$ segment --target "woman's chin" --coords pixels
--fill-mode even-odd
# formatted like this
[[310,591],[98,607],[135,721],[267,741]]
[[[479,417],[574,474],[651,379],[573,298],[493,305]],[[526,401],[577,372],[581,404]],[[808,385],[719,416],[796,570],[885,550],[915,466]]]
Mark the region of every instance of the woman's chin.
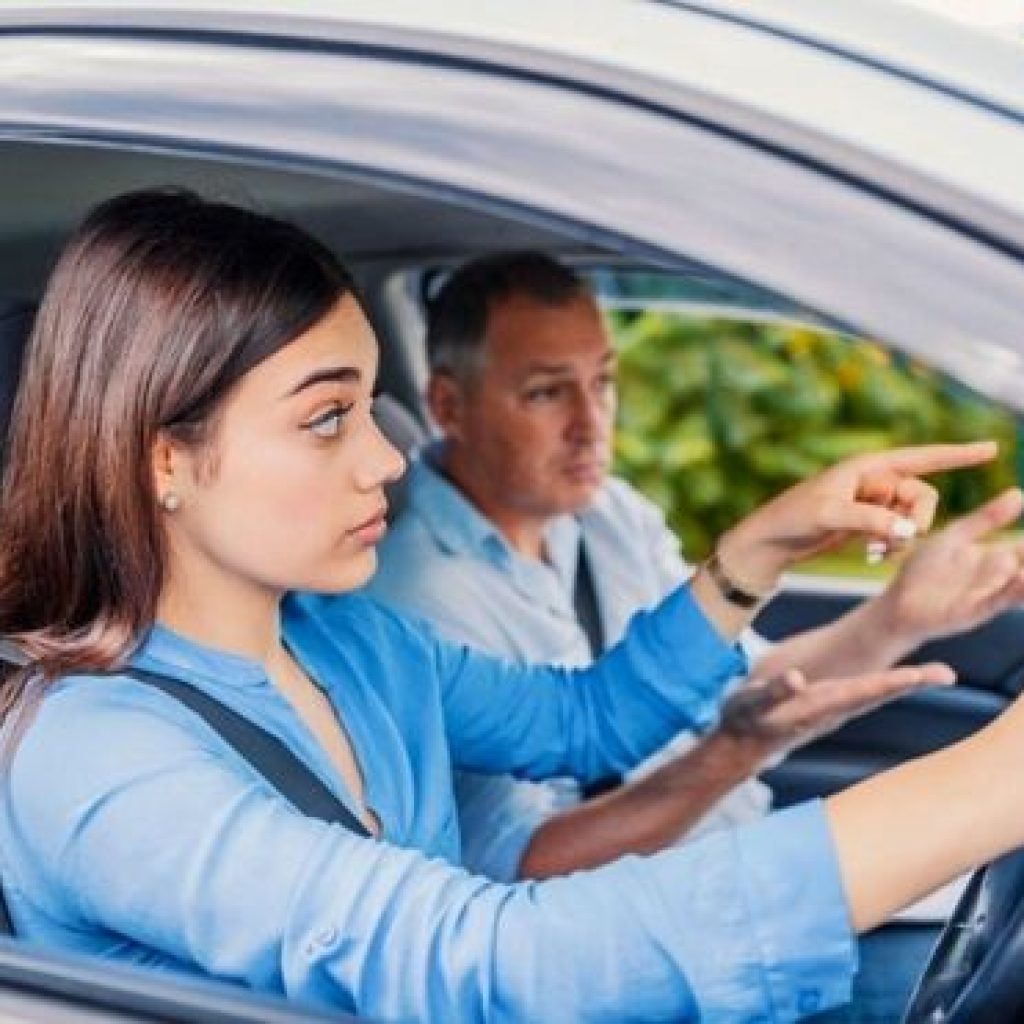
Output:
[[358,590],[370,580],[377,568],[377,557],[376,550],[370,547],[356,555],[347,557],[342,565],[325,566],[302,586],[292,589],[329,594],[339,594]]

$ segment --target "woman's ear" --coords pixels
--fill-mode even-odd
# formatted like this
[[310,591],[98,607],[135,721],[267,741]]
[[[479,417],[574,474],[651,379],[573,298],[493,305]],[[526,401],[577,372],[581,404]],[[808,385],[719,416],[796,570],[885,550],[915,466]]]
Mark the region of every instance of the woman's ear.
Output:
[[181,505],[181,489],[184,482],[180,451],[165,432],[161,431],[154,442],[151,457],[151,468],[153,476],[153,486],[157,501],[161,508],[168,512],[176,511]]
[[445,437],[457,440],[461,439],[464,410],[464,397],[462,384],[449,371],[435,371],[430,375],[426,393],[428,408],[433,419]]

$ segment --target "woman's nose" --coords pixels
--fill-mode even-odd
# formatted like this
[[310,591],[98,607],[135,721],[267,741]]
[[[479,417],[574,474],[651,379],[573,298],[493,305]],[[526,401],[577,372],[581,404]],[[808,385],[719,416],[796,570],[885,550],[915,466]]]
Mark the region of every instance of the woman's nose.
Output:
[[406,470],[406,459],[399,450],[385,435],[371,415],[368,421],[368,427],[366,439],[367,449],[361,462],[360,485],[365,489],[377,488],[398,480]]

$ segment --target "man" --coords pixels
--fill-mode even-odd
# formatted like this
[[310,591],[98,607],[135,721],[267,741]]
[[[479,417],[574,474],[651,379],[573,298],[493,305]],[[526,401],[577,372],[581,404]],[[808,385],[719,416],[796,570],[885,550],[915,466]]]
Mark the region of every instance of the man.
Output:
[[[565,267],[538,253],[519,253],[487,258],[465,266],[450,278],[431,307],[427,341],[431,372],[427,403],[444,437],[411,468],[407,507],[381,546],[379,571],[369,588],[376,596],[429,618],[452,639],[518,660],[581,664],[618,639],[633,611],[654,605],[690,573],[659,511],[622,481],[608,477],[615,399],[614,354],[599,309],[584,283]],[[870,706],[870,699],[804,686],[783,674],[798,667],[808,680],[849,675],[889,665],[931,636],[967,628],[1022,597],[1004,563],[975,541],[1020,514],[1020,495],[1002,497],[918,547],[888,590],[835,623],[772,647],[752,636],[747,645],[758,679],[776,679],[769,689],[739,694],[726,707],[719,727],[698,743],[685,736],[616,792],[579,804],[575,789],[466,775],[456,780],[467,867],[502,880],[558,874],[608,861],[627,853],[649,853],[700,830],[740,822],[767,811],[771,794],[751,777],[768,761]]]
[[[428,618],[454,640],[518,660],[582,664],[619,639],[632,612],[655,604],[690,573],[660,512],[621,480],[608,477],[615,404],[615,358],[600,312],[585,284],[565,267],[538,253],[517,253],[482,259],[454,273],[431,306],[427,339],[431,373],[427,404],[444,437],[413,464],[406,489],[408,505],[379,549],[379,570],[369,588],[377,597]],[[887,591],[834,623],[772,646],[752,635],[745,644],[757,679],[726,702],[718,726],[702,738],[683,736],[615,791],[580,803],[576,788],[460,774],[456,783],[465,864],[500,881],[560,874],[632,853],[649,853],[705,830],[743,822],[770,809],[770,792],[753,778],[768,761],[874,705],[872,694],[845,692],[841,684],[808,685],[804,680],[834,678],[888,666],[929,638],[973,626],[1022,598],[1016,549],[982,546],[983,535],[1015,520],[1021,513],[1022,495],[1011,491],[916,547]],[[856,1010],[833,1013],[828,1020],[896,1021],[936,932],[920,928],[884,932],[861,945],[862,967],[855,991]]]

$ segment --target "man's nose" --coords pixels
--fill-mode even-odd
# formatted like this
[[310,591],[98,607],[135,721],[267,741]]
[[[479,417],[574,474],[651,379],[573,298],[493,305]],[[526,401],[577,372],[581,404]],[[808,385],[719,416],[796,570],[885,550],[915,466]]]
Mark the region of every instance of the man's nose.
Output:
[[599,394],[580,389],[575,395],[570,426],[571,433],[574,438],[590,441],[602,438],[609,433],[610,419],[607,396],[603,393]]

